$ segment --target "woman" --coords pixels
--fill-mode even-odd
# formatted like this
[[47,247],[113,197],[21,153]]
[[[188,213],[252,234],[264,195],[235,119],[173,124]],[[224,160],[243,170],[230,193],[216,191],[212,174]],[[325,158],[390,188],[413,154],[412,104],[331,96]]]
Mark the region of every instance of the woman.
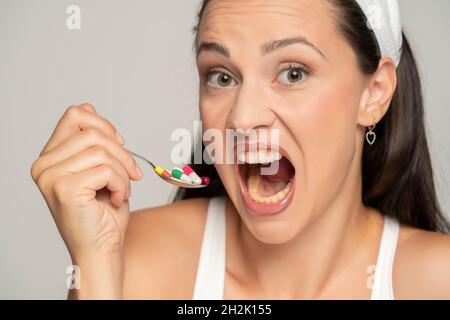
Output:
[[[202,191],[180,191],[174,203],[129,214],[130,180],[139,180],[142,174],[132,157],[123,148],[123,140],[110,122],[100,116],[91,104],[70,107],[61,119],[49,141],[32,167],[31,174],[43,194],[73,261],[81,270],[80,289],[70,291],[70,298],[207,299],[450,299],[450,239],[445,233],[449,227],[437,203],[423,119],[423,107],[420,80],[410,46],[399,28],[395,2],[342,0],[204,0],[200,11],[196,31],[197,64],[200,76],[200,107],[203,129],[277,129],[280,135],[278,161],[280,173],[270,178],[259,176],[258,165],[232,164],[199,165],[195,169],[212,177],[212,186]],[[387,28],[392,32],[391,36],[378,32]],[[285,192],[275,200],[273,193]],[[387,13],[393,18],[389,21],[383,20]]]

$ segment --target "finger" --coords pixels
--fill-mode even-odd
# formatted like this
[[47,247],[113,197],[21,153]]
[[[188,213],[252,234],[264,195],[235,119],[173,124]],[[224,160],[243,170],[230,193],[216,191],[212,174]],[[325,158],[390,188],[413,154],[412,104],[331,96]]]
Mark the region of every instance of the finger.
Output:
[[[49,140],[43,149],[40,155],[42,155],[56,147],[59,144],[73,134],[89,128],[95,128],[102,132],[106,135],[115,140],[120,144],[124,143],[123,138],[121,138],[116,129],[110,122],[96,113],[95,110],[91,104],[83,104],[79,106],[70,106],[59,121]],[[93,110],[95,111],[87,111],[89,110]]]
[[91,128],[78,133],[74,135],[62,142],[55,148],[41,156],[35,163],[32,169],[33,173],[32,174],[36,181],[42,172],[51,166],[87,149],[96,146],[101,146],[120,161],[132,179],[137,180],[141,178],[142,176],[141,170],[139,169],[135,159],[121,146],[113,140],[106,136],[100,131]]
[[123,204],[128,187],[128,182],[124,179],[110,166],[105,164],[100,166],[89,169],[74,175],[72,184],[80,186],[88,191],[92,192],[93,197],[95,197],[95,192],[106,187],[111,193],[110,199],[112,204],[119,207]]
[[121,176],[123,180],[127,182],[127,189],[125,195],[128,200],[129,177],[126,170],[120,161],[101,146],[94,146],[75,155],[61,162],[55,164],[47,169],[52,176],[75,175],[83,171],[106,164],[113,168],[115,172]]
[[127,199],[129,199],[131,197],[132,193],[131,182],[129,182],[128,194]]

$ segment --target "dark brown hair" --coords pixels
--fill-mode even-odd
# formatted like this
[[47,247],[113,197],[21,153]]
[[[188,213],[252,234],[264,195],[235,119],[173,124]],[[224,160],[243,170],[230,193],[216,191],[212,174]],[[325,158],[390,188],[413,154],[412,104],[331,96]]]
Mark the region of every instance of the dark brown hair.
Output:
[[[362,163],[362,199],[364,204],[377,209],[383,214],[394,217],[402,223],[426,230],[449,232],[449,225],[440,208],[436,194],[432,168],[424,123],[424,111],[421,81],[416,62],[409,42],[403,32],[403,44],[401,61],[397,69],[398,84],[389,109],[383,119],[376,126],[377,142],[372,146],[364,145]],[[378,43],[373,33],[367,26],[367,18],[355,0],[328,0],[332,5],[338,27],[355,51],[361,72],[368,75],[372,74],[377,70],[381,56]],[[203,163],[192,167],[201,175],[210,176],[212,183],[207,189],[179,189],[174,200],[201,197],[212,197],[226,192],[214,166]],[[211,0],[203,0],[197,18],[197,23],[194,28],[196,49],[197,43],[198,31],[204,11]],[[199,146],[204,150],[204,145]]]

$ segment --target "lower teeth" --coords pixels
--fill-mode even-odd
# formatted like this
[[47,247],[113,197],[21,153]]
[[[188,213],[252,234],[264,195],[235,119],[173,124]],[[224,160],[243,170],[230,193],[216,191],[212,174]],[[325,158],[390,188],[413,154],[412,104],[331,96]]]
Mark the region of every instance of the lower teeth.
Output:
[[[257,203],[266,204],[276,203],[281,200],[286,196],[290,189],[291,185],[291,181],[281,190],[274,195],[268,197],[264,197],[258,194],[258,189],[260,185],[261,176],[257,173],[253,172],[249,172],[249,175],[247,183],[248,188],[248,192],[252,200]],[[257,168],[252,170],[258,170]]]

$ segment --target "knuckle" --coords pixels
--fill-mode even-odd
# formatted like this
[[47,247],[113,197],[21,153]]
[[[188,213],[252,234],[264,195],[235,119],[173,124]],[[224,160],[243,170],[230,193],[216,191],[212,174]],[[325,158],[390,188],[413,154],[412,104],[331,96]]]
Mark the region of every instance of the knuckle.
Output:
[[89,102],[85,102],[83,103],[79,106],[84,107],[89,107],[93,109],[94,109],[94,106]]
[[71,189],[66,178],[61,177],[59,178],[54,180],[53,185],[53,191],[56,197],[60,200],[62,200],[66,198],[68,194]]
[[100,140],[102,136],[98,130],[94,128],[88,128],[82,131],[82,132],[86,137],[88,140],[92,141],[96,141]]
[[107,164],[105,164],[101,166],[100,169],[102,173],[108,176],[110,176],[114,175],[114,170],[111,165]]
[[100,160],[104,160],[110,157],[107,150],[103,147],[99,145],[95,145],[97,146],[92,147],[92,155],[96,158]]
[[66,109],[65,116],[69,118],[76,118],[78,115],[80,111],[79,106],[75,105],[71,105]]
[[34,182],[35,181],[36,183],[38,177],[39,169],[40,158],[37,158],[39,159],[34,160],[31,166],[30,170],[30,174]]
[[110,133],[115,134],[117,130],[115,128],[111,122],[105,118],[101,117],[99,118],[102,120],[104,120],[99,122],[99,126],[102,127],[100,128],[106,132]]
[[36,183],[41,190],[46,191],[48,190],[52,180],[51,175],[49,170],[45,170],[37,177],[36,182]]

